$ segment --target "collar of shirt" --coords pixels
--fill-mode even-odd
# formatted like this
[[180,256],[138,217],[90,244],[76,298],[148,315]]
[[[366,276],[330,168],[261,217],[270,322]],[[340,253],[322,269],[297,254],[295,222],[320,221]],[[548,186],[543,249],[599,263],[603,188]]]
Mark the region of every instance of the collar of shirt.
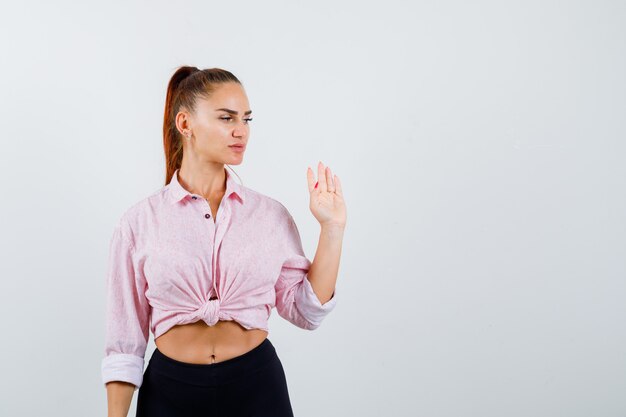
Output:
[[[178,168],[173,174],[172,178],[168,186],[168,193],[171,204],[175,204],[183,199],[194,195],[183,187],[178,180]],[[245,196],[244,188],[233,179],[231,173],[225,168],[226,176],[226,190],[223,198],[228,198],[233,193],[238,196],[243,204]]]

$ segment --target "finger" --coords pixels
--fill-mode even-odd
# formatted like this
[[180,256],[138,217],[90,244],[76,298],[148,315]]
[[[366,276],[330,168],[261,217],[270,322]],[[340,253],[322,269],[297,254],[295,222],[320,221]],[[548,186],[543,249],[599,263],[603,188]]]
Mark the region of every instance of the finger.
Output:
[[313,170],[309,167],[308,166],[307,173],[307,177],[308,187],[310,194],[315,188],[315,180]]
[[326,167],[327,187],[327,188],[329,192],[333,192],[335,191],[335,187],[333,179],[333,175],[331,170],[330,167]]
[[343,192],[340,180],[338,176],[336,175],[334,175],[334,180],[335,186],[336,188],[335,193],[342,197],[343,197]]
[[326,178],[324,166],[320,161],[318,164],[318,179],[319,183],[317,189],[321,192],[326,192],[327,190]]

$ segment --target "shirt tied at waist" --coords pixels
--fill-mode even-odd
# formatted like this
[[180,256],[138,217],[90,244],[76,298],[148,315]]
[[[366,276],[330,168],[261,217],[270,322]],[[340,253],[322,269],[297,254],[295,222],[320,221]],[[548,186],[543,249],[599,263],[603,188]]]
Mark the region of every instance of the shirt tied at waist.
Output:
[[215,298],[206,301],[200,308],[184,317],[178,324],[186,324],[195,322],[199,319],[204,321],[207,325],[212,326],[218,322],[219,318],[220,306],[219,299]]

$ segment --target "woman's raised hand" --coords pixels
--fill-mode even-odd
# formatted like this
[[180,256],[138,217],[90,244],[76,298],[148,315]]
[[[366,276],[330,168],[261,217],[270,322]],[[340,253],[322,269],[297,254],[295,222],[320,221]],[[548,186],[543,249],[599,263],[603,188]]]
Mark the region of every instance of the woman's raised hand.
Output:
[[314,177],[313,171],[309,166],[307,173],[308,186],[310,194],[310,210],[321,226],[332,226],[344,228],[346,223],[346,209],[340,180],[338,176],[332,174],[330,167],[324,167],[320,160],[318,164],[318,176],[317,183]]

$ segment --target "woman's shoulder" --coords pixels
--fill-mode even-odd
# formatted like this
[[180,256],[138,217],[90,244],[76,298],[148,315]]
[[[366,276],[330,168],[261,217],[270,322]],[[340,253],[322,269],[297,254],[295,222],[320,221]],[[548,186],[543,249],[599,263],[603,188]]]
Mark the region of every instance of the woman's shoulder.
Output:
[[290,216],[289,212],[285,205],[278,200],[277,198],[246,187],[245,186],[246,200],[246,204],[255,210],[262,210],[270,213],[274,215],[278,218],[282,218]]
[[165,203],[165,194],[168,187],[167,184],[136,200],[122,210],[117,222],[131,226],[137,222],[140,219],[151,213],[155,213],[157,209]]

